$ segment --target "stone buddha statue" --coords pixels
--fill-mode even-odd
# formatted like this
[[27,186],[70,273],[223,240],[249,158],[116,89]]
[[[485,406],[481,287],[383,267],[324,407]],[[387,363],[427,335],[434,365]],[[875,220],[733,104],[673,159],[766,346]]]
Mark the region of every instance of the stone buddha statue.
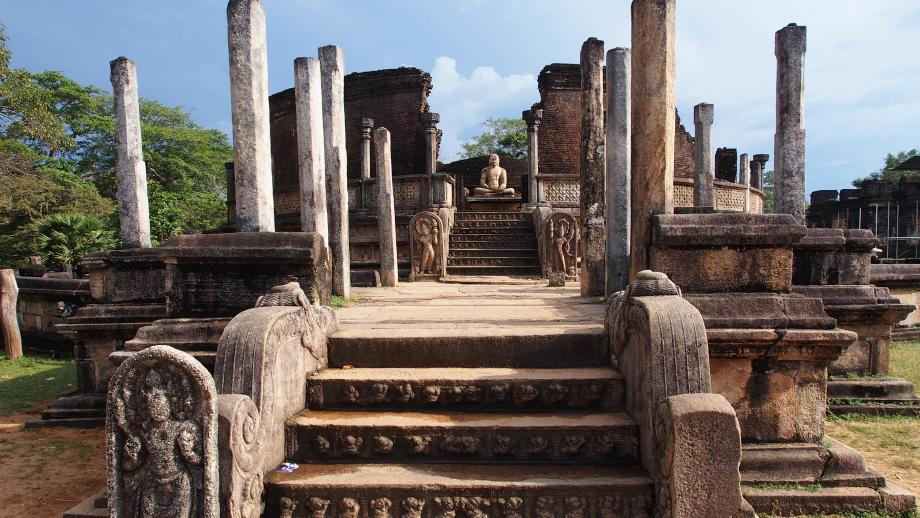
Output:
[[509,196],[514,195],[514,189],[507,186],[507,173],[505,169],[499,166],[499,155],[492,153],[489,158],[489,166],[482,169],[480,177],[480,185],[474,188],[474,196]]

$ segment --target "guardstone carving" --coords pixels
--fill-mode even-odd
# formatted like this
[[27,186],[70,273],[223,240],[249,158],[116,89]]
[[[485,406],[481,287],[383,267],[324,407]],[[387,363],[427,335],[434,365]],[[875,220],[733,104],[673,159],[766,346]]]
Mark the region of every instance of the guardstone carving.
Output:
[[445,252],[446,248],[445,237],[445,229],[439,216],[432,212],[421,212],[412,217],[409,224],[410,236],[410,258],[411,264],[410,281],[429,279],[435,280],[439,277],[446,275],[446,269]]
[[567,278],[574,279],[576,275],[576,257],[578,249],[579,233],[577,221],[571,214],[560,212],[555,212],[544,222],[542,231],[543,235],[544,251],[543,263],[544,273],[547,277],[554,273],[563,273]]
[[146,517],[215,518],[219,515],[217,459],[217,408],[214,382],[206,369],[190,355],[167,346],[157,345],[132,355],[116,371],[109,385],[106,426],[109,510],[113,518]]

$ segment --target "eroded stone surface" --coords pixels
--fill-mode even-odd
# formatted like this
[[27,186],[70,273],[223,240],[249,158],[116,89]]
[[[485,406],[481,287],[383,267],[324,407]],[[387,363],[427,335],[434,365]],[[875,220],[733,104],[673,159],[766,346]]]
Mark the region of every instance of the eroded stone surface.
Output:
[[607,224],[606,283],[606,296],[626,288],[629,278],[629,257],[631,214],[631,122],[631,55],[629,49],[617,48],[607,51],[607,113],[606,136],[607,141],[605,203]]
[[376,183],[378,216],[377,220],[380,251],[380,273],[382,286],[392,287],[398,284],[397,259],[397,244],[391,157],[390,150],[390,132],[385,128],[377,128],[374,132],[374,144],[376,152],[376,163],[377,179]]
[[582,45],[581,56],[582,121],[580,165],[580,210],[582,226],[581,294],[599,296],[605,295],[606,266],[605,189],[605,151],[603,81],[604,49],[603,42],[594,38],[590,38]]
[[299,171],[301,231],[319,233],[323,238],[325,243],[329,244],[329,232],[326,196],[325,147],[324,141],[321,74],[319,60],[311,57],[302,57],[294,60],[295,76],[295,92],[298,162]]

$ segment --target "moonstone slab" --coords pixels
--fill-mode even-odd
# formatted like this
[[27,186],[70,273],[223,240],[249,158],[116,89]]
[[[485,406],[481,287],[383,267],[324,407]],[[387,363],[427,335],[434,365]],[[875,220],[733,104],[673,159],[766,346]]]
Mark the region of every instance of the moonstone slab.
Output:
[[115,101],[116,143],[116,174],[121,236],[125,248],[150,248],[151,244],[146,168],[143,158],[141,127],[139,111],[138,86],[135,63],[127,57],[120,57],[110,62],[111,80]]

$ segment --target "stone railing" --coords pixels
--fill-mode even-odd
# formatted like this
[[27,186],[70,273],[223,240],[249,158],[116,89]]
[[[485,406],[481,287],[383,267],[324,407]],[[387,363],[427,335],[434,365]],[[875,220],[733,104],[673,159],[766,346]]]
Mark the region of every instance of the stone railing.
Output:
[[[555,208],[578,208],[580,192],[579,175],[538,175],[538,190],[540,197],[538,201],[548,203]],[[719,180],[714,180],[714,187],[715,209],[719,211],[734,212],[744,212],[745,191],[747,190],[743,185]],[[682,178],[674,178],[673,202],[675,207],[692,207],[694,196],[694,179]],[[749,205],[748,212],[758,214],[763,212],[765,194],[761,189],[750,188]]]
[[[454,205],[454,179],[448,173],[435,173],[430,176],[424,174],[404,175],[393,175],[394,207],[397,213],[410,215],[434,207],[450,207]],[[371,211],[376,214],[376,177],[367,179],[353,179],[348,181],[348,196],[349,212]]]
[[626,290],[613,295],[608,304],[606,325],[611,341],[612,362],[623,372],[626,383],[626,409],[639,425],[642,463],[656,483],[656,516],[671,517],[714,516],[754,516],[742,496],[740,486],[741,432],[734,410],[724,397],[710,393],[711,387],[707,339],[702,317],[697,309],[681,297],[678,288],[662,273],[642,271]]

